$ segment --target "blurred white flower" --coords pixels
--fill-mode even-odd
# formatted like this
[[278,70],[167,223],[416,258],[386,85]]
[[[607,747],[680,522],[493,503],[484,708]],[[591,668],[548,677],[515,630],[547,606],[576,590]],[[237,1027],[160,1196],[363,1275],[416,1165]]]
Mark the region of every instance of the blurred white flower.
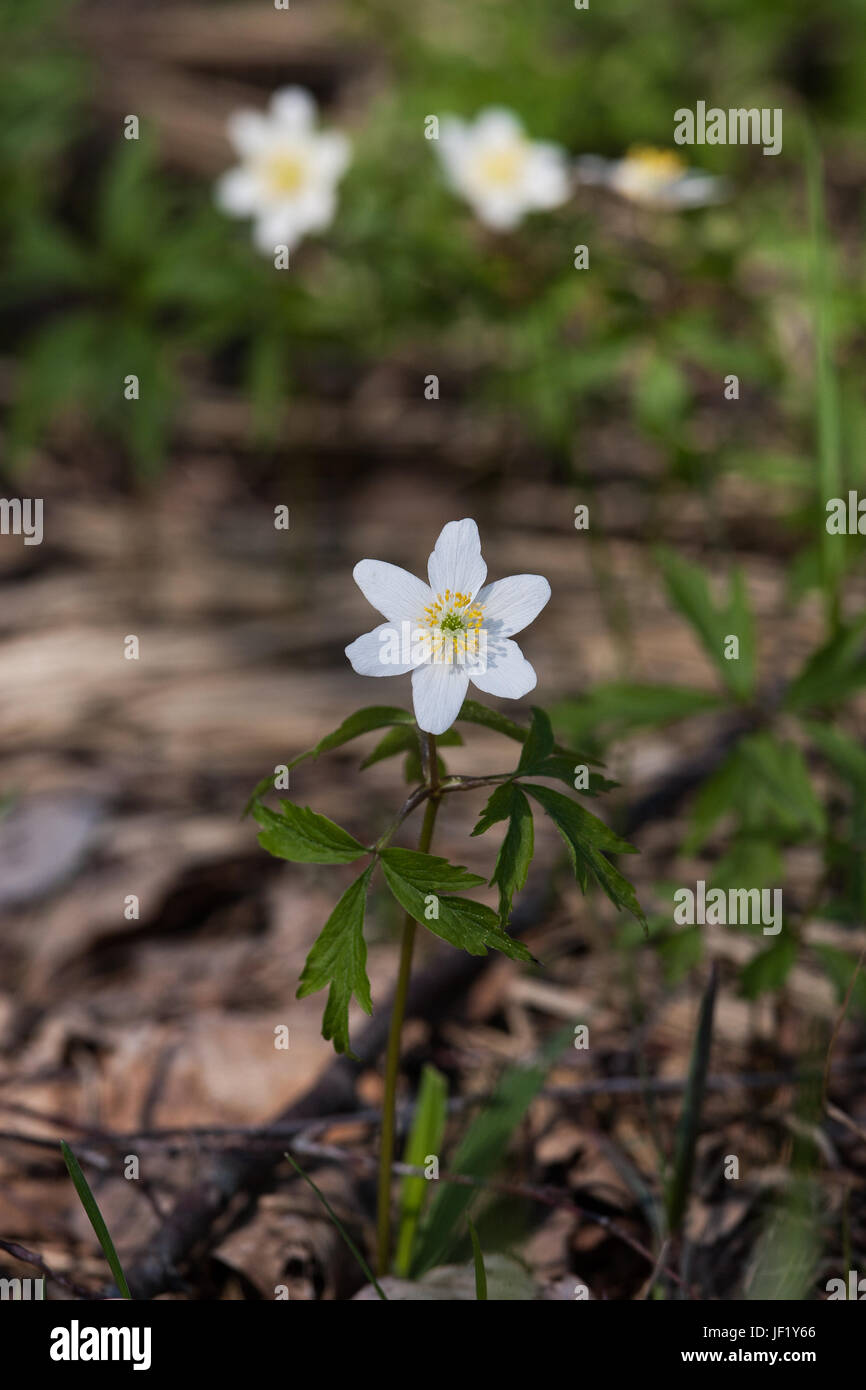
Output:
[[301,87],[287,87],[272,95],[267,113],[244,109],[233,113],[228,122],[228,136],[241,161],[221,177],[216,186],[216,199],[222,210],[233,216],[254,218],[253,240],[258,249],[270,255],[279,244],[293,249],[307,233],[321,231],[332,222],[336,206],[336,186],[349,161],[350,145],[343,133],[316,130],[317,109],[312,95]]
[[542,576],[527,574],[509,577],[484,586],[487,568],[481,554],[478,527],[471,518],[448,523],[442,530],[427,564],[429,585],[398,566],[365,558],[356,565],[353,577],[366,598],[388,620],[349,645],[345,652],[355,672],[371,677],[411,673],[416,722],[424,731],[437,735],[446,731],[457,717],[471,680],[483,692],[500,697],[520,699],[536,686],[536,673],[511,637],[532,622],[550,598],[550,585]]
[[579,183],[606,186],[630,202],[660,210],[677,210],[704,206],[720,201],[726,194],[725,180],[688,167],[680,156],[672,151],[646,146],[632,146],[621,160],[611,161],[592,155],[580,157],[576,164]]
[[438,145],[439,155],[451,187],[466,199],[481,222],[494,230],[508,230],[516,226],[525,214],[532,211],[552,209],[566,202],[572,192],[566,152],[556,144],[528,140],[517,116],[506,108],[489,108],[479,113],[473,124],[451,116],[441,121]]

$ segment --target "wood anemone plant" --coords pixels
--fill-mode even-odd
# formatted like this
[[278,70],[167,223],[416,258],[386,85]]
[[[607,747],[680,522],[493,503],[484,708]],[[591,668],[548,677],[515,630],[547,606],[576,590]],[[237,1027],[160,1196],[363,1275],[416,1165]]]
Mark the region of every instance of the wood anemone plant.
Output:
[[[259,842],[272,855],[297,863],[340,864],[368,860],[360,874],[340,898],[308,956],[297,991],[299,999],[326,987],[330,988],[321,1030],[338,1052],[350,1054],[349,1005],[353,996],[368,1014],[372,1008],[363,929],[367,896],[372,876],[380,866],[387,888],[406,913],[387,1053],[379,1172],[377,1266],[380,1276],[389,1272],[391,1256],[391,1179],[395,1133],[395,1109],[401,1037],[417,925],[455,946],[478,956],[493,948],[516,961],[534,961],[526,947],[508,933],[513,896],[523,887],[533,855],[533,800],[552,820],[566,844],[575,875],[583,890],[592,876],[615,905],[645,921],[632,886],[609,857],[634,850],[576,800],[547,784],[553,778],[592,797],[613,785],[588,767],[590,760],[555,743],[548,715],[534,707],[529,729],[469,699],[460,710],[456,721],[485,726],[522,745],[515,769],[481,777],[448,775],[438,748],[463,743],[459,733],[453,729],[440,738],[419,729],[412,715],[404,709],[378,706],[360,709],[329,735],[258,785],[248,807],[260,827]],[[323,815],[282,798],[279,812],[267,807],[262,798],[286,771],[373,730],[388,730],[362,767],[404,753],[408,780],[416,784],[378,840],[365,844]],[[500,822],[508,823],[489,881],[499,889],[498,911],[464,895],[486,880],[430,852],[438,810],[448,794],[489,786],[492,793],[472,833],[478,836]],[[423,819],[416,850],[392,843],[409,817],[423,806]]]
[[[457,948],[482,956],[492,947],[515,960],[532,962],[530,951],[507,931],[513,899],[525,882],[535,845],[530,797],[550,816],[568,847],[575,874],[584,891],[592,875],[615,904],[644,920],[632,886],[607,857],[634,850],[572,798],[534,778],[553,779],[591,796],[612,786],[588,766],[594,761],[556,744],[548,715],[536,707],[529,730],[465,697],[470,681],[487,694],[520,699],[536,686],[536,674],[512,637],[531,623],[550,598],[550,584],[540,575],[523,574],[488,583],[476,522],[466,518],[445,525],[428,560],[428,584],[395,565],[365,558],[355,567],[354,577],[365,596],[387,619],[345,650],[356,673],[377,677],[412,673],[414,711],[376,706],[358,711],[312,749],[280,767],[257,787],[248,806],[261,828],[260,845],[274,855],[294,862],[342,864],[368,859],[360,875],[343,894],[309,954],[299,983],[298,998],[329,986],[322,1031],[340,1053],[349,1053],[349,1006],[353,997],[369,1013],[372,1009],[363,926],[369,885],[380,864],[387,887],[405,913],[386,1060],[379,1170],[377,1262],[379,1274],[387,1274],[391,1259],[391,1187],[401,1035],[418,924]],[[414,790],[378,839],[366,845],[325,817],[284,799],[277,813],[261,801],[271,786],[287,788],[290,768],[371,731],[389,729],[362,768],[397,754],[406,755],[406,776]],[[489,882],[499,889],[498,911],[463,895],[486,880],[430,852],[439,808],[446,794],[491,786],[491,796],[472,833],[477,836],[501,821],[508,825]],[[448,776],[438,748],[463,742],[453,725],[462,721],[488,726],[523,745],[515,769],[484,777]],[[415,850],[392,844],[408,816],[423,806],[423,821]]]

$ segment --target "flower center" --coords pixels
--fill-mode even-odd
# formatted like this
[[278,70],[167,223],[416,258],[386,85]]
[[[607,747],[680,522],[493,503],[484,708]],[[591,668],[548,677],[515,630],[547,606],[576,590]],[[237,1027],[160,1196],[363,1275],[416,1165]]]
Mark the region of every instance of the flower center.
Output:
[[446,590],[444,594],[437,593],[435,600],[426,607],[419,625],[419,635],[429,647],[432,661],[452,663],[457,658],[479,655],[484,637],[482,608],[473,602],[471,595]]
[[292,195],[298,192],[305,182],[306,170],[304,162],[294,154],[280,153],[267,158],[264,165],[264,175],[272,193],[282,196]]
[[649,183],[666,183],[674,181],[682,176],[686,167],[682,158],[674,152],[649,146],[632,146],[626,153],[625,162],[636,173]]
[[477,165],[478,173],[483,182],[501,188],[514,184],[522,173],[526,158],[526,152],[522,143],[516,142],[511,145],[485,153],[479,159]]

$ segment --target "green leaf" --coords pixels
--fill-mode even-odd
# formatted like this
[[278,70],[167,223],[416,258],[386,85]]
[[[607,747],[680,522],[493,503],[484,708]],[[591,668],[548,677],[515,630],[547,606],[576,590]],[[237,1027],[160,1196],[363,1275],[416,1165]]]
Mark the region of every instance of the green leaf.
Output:
[[805,722],[804,727],[812,740],[822,754],[842,778],[862,796],[866,796],[866,749],[837,726]]
[[679,983],[702,959],[704,945],[702,927],[692,926],[672,933],[657,944],[656,949],[662,964],[666,984],[673,986]]
[[564,701],[553,707],[552,715],[555,725],[570,738],[580,742],[598,734],[608,741],[638,729],[664,726],[681,719],[689,718],[719,707],[720,698],[713,694],[674,686],[622,683],[607,683],[595,687],[592,693],[578,700]]
[[[290,770],[305,760],[318,758],[321,754],[332,750],[363,734],[391,725],[414,725],[413,715],[401,708],[373,706],[364,708],[352,714],[338,728],[311,748],[298,755],[284,766]],[[244,811],[244,816],[251,812],[256,801],[272,787],[277,773],[261,780],[254,789]]]
[[784,866],[778,845],[772,840],[758,838],[750,834],[735,841],[729,850],[714,864],[709,880],[710,886],[720,888],[726,892],[746,885],[750,888],[773,889],[783,882]]
[[764,993],[778,989],[783,985],[796,960],[797,948],[795,940],[789,935],[783,935],[767,949],[758,953],[743,967],[740,977],[740,986],[742,994],[749,999],[755,999]]
[[370,852],[347,832],[326,817],[282,799],[283,812],[279,814],[259,803],[254,806],[253,815],[262,829],[258,838],[261,846],[276,857],[299,863],[345,863],[352,862]]
[[[423,1168],[429,1154],[440,1154],[447,1113],[447,1079],[434,1067],[428,1064],[423,1069],[411,1128],[407,1138],[403,1161],[412,1167]],[[431,1185],[425,1178],[408,1176],[403,1179],[400,1202],[401,1212],[394,1271],[401,1277],[409,1276],[417,1226]]]
[[351,1055],[348,1026],[348,1011],[353,994],[368,1015],[372,1010],[370,986],[366,971],[366,947],[363,930],[367,891],[374,867],[372,863],[356,881],[343,894],[308,955],[300,980],[296,997],[303,998],[329,985],[330,991],[323,1019],[322,1034],[327,1039],[332,1039],[337,1052]]
[[476,1291],[476,1299],[486,1301],[488,1297],[487,1280],[482,1251],[477,1231],[471,1219],[467,1214],[467,1223],[472,1244],[475,1273]]
[[525,742],[528,736],[528,730],[500,713],[471,699],[466,699],[458,713],[457,719],[483,726],[521,743]]
[[637,853],[635,847],[619,837],[600,819],[584,809],[580,804],[557,790],[533,783],[522,783],[523,788],[536,799],[551,818],[568,844],[578,844],[582,853],[588,848],[614,853]]
[[770,801],[783,822],[786,818],[808,831],[821,835],[825,829],[825,812],[812,786],[805,759],[799,749],[792,742],[779,740],[769,734],[759,733],[743,739],[740,744],[741,754],[759,780],[760,788]]
[[[691,564],[672,551],[660,549],[658,557],[671,601],[689,621],[729,690],[739,698],[745,698],[752,692],[755,681],[755,646],[754,621],[748,601],[744,577],[740,571],[735,571],[732,577],[729,598],[724,608],[717,608],[712,600],[706,575],[700,567]],[[726,659],[724,654],[726,639],[730,634],[739,638],[739,659]]]
[[557,791],[535,784],[524,783],[524,787],[542,806],[553,821],[568,849],[575,875],[585,892],[590,872],[616,907],[631,912],[646,928],[646,919],[632,886],[622,873],[605,858],[605,853],[636,853],[635,848],[615,835],[604,823],[573,801]]
[[534,832],[532,812],[528,800],[519,786],[512,782],[495,789],[472,834],[481,834],[492,825],[504,819],[509,819],[508,829],[501,845],[490,883],[499,887],[500,893],[499,911],[501,926],[506,927],[511,910],[514,894],[524,886],[533,855],[534,845]]
[[417,754],[418,748],[418,739],[415,729],[407,725],[399,725],[389,730],[380,741],[372,752],[363,760],[360,766],[362,770],[391,757],[410,751]]
[[[525,743],[529,735],[529,730],[496,711],[468,698],[463,704],[456,719],[476,724],[502,734],[515,741]],[[583,762],[589,765],[597,765],[599,759],[564,748],[557,744],[555,750],[572,758],[574,762]]]
[[716,771],[706,778],[699,790],[692,811],[692,825],[684,841],[683,852],[688,855],[695,852],[704,845],[717,823],[724,814],[741,806],[752,774],[738,746],[732,752]]
[[497,914],[488,907],[469,899],[442,895],[456,890],[480,885],[484,880],[459,866],[452,866],[443,858],[405,849],[386,849],[381,856],[386,879],[395,898],[416,921],[449,943],[475,955],[485,955],[490,946],[513,959],[531,962],[532,956],[522,943],[511,938],[501,928]]
[[797,712],[823,706],[831,706],[847,699],[852,693],[866,685],[866,653],[864,649],[864,629],[866,625],[865,613],[812,654],[802,670],[789,687],[784,700],[785,708]]
[[60,1149],[72,1182],[109,1265],[117,1287],[124,1299],[130,1300],[131,1296],[124,1273],[103,1217],[83,1172],[74,1154],[65,1141],[60,1141]]
[[[574,1036],[570,1026],[554,1037],[534,1064],[528,1067],[513,1067],[504,1072],[489,1103],[475,1118],[460,1144],[451,1166],[454,1172],[483,1179],[490,1176],[501,1162],[511,1136],[521,1122],[530,1104],[543,1085],[548,1071],[556,1057]],[[412,1271],[414,1278],[440,1264],[462,1235],[462,1220],[475,1194],[474,1188],[442,1183],[439,1187],[423,1229]]]
[[549,717],[541,708],[532,707],[532,723],[529,733],[523,746],[518,766],[517,773],[539,773],[539,764],[544,763],[554,752],[554,736]]

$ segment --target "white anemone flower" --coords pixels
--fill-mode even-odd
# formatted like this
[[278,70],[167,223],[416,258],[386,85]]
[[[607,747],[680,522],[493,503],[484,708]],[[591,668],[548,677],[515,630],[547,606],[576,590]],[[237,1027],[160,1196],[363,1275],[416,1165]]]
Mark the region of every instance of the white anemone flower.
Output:
[[683,159],[673,151],[647,146],[632,146],[620,160],[610,161],[594,155],[583,156],[576,162],[579,182],[605,186],[632,203],[657,210],[673,211],[710,205],[721,200],[726,194],[725,180],[688,167]]
[[258,249],[270,254],[281,244],[292,250],[308,233],[321,231],[332,222],[336,207],[336,187],[349,162],[350,144],[341,132],[316,130],[317,106],[311,94],[301,87],[286,87],[272,95],[267,113],[247,109],[237,110],[229,119],[227,128],[229,139],[241,161],[221,177],[216,186],[216,202],[228,215],[254,218],[253,240]]
[[529,211],[554,209],[567,201],[572,191],[566,152],[556,144],[528,140],[519,118],[508,109],[492,107],[482,111],[472,124],[452,116],[443,118],[440,127],[438,150],[448,180],[454,190],[466,199],[481,222],[493,230],[511,230]]
[[444,733],[456,719],[470,684],[493,696],[520,699],[537,685],[536,673],[512,638],[535,619],[551,595],[547,579],[533,574],[516,575],[485,585],[487,567],[482,557],[478,529],[473,519],[449,522],[441,532],[428,562],[428,584],[394,564],[364,558],[352,572],[363,595],[387,620],[346,647],[346,655],[357,674],[375,677],[411,673],[416,721],[421,729],[433,735]]

